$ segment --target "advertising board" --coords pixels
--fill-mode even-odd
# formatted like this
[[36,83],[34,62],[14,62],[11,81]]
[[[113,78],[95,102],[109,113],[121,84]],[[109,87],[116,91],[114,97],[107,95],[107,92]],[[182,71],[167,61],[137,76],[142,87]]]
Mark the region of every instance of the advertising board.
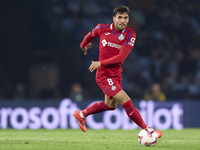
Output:
[[[26,129],[24,128],[37,129],[42,128],[49,129],[53,129],[60,128],[64,129],[69,128],[78,129],[79,127],[77,122],[73,116],[73,111],[83,109],[97,101],[85,101],[77,103],[70,100],[71,99],[66,98],[61,101],[39,101],[9,102],[2,102],[0,108],[0,128],[5,129],[10,127],[16,129]],[[183,128],[188,125],[184,120],[188,120],[188,115],[183,115],[186,114],[184,105],[185,103],[180,101],[170,102],[162,102],[146,101],[142,100],[140,101],[134,101],[133,103],[135,107],[139,110],[145,122],[150,126],[154,128],[161,129],[165,130],[171,128],[178,130]],[[135,129],[139,127],[129,119],[120,104],[117,109],[113,111],[106,111],[102,113],[93,115],[87,117],[86,125],[90,128],[95,129],[105,129],[103,128],[112,129]],[[196,125],[190,125],[191,127]]]

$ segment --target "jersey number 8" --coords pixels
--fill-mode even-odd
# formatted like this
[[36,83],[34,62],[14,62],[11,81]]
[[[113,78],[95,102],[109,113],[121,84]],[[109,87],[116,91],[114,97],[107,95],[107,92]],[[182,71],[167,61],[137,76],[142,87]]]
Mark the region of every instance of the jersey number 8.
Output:
[[113,85],[113,82],[111,78],[108,78],[107,80],[109,85]]

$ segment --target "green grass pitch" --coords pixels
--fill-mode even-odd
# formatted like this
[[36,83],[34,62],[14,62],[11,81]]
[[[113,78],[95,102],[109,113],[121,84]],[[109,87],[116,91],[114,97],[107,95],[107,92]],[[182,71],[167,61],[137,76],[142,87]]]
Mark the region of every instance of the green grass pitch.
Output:
[[139,129],[135,130],[106,130],[108,129],[100,130],[96,130],[88,129],[85,133],[80,130],[67,129],[63,130],[63,129],[48,130],[44,129],[34,130],[27,129],[23,130],[8,129],[4,130],[0,130],[0,150],[141,150],[145,149],[160,150],[200,150],[200,128],[187,128],[178,131],[171,129],[167,130],[163,130],[163,135],[158,141],[156,145],[152,147],[141,146],[138,141],[137,137],[140,130]]

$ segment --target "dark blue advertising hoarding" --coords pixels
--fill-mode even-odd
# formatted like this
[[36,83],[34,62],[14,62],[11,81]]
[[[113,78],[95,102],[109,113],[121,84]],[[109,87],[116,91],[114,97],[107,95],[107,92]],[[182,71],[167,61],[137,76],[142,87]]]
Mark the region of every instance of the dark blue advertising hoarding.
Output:
[[[73,116],[73,112],[76,110],[83,109],[97,101],[85,101],[77,103],[70,100],[71,99],[66,98],[61,101],[35,101],[13,102],[1,102],[0,109],[0,128],[3,129],[12,128],[19,129],[23,129],[27,128],[32,129],[41,129],[39,128],[52,129],[60,128],[64,129],[68,128],[77,129],[79,128],[78,124]],[[180,101],[162,102],[146,101],[140,100],[142,101],[133,101],[134,106],[139,110],[143,118],[148,125],[154,128],[165,130],[171,128],[179,130],[185,127],[200,127],[200,121],[195,117],[200,113],[200,109],[198,109],[200,102],[196,101]],[[106,111],[102,113],[94,115],[88,116],[86,123],[87,127],[94,129],[103,129],[105,128],[114,130],[115,129],[137,129],[138,127],[136,124],[130,121],[122,107],[118,103],[118,108],[113,111]]]

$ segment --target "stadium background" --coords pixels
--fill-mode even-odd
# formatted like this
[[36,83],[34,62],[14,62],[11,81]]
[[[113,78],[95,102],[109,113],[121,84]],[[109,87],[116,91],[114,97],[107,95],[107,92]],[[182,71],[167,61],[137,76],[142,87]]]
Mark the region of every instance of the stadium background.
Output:
[[119,5],[126,5],[130,7],[131,13],[129,26],[136,32],[137,36],[135,47],[123,65],[123,89],[134,99],[141,99],[144,92],[151,84],[156,82],[160,84],[162,91],[167,95],[167,100],[178,99],[191,99],[200,100],[200,41],[200,2],[197,0],[151,0],[117,0],[113,1],[91,0],[29,0],[23,1],[7,0],[1,2],[0,9],[0,14],[1,18],[0,25],[0,98],[1,101],[13,100],[18,101],[54,99],[62,99],[70,96],[71,88],[72,84],[76,82],[80,83],[84,92],[84,99],[92,100],[96,99],[103,98],[103,94],[97,85],[94,79],[94,73],[87,71],[91,60],[98,60],[98,40],[93,41],[93,47],[85,57],[79,46],[79,45],[85,34],[93,28],[99,23],[112,23],[112,9]]

